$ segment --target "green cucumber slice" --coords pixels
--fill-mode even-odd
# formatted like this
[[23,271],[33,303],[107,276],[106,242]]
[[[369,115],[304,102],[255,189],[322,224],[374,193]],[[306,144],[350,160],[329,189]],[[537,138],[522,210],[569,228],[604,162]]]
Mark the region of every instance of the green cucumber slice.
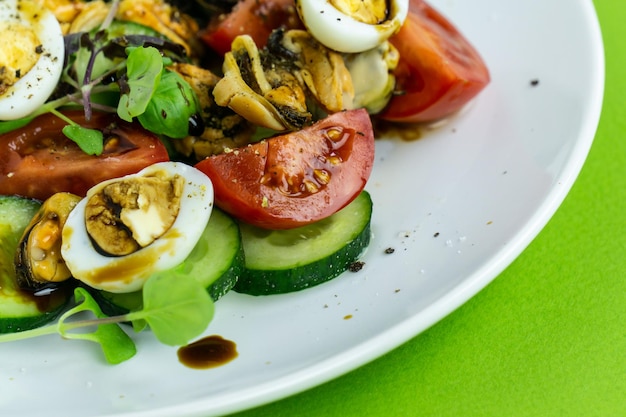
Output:
[[0,196],[0,333],[13,333],[38,327],[55,319],[63,310],[71,298],[72,292],[59,290],[53,292],[49,295],[36,295],[20,290],[17,284],[14,266],[14,259],[19,241],[27,225],[40,207],[40,202],[33,200],[15,196]]
[[253,295],[264,295],[286,293],[305,289],[335,278],[355,263],[369,244],[371,235],[370,226],[372,211],[372,199],[364,190],[352,203],[330,217],[310,225],[287,230],[267,230],[244,224],[240,225],[244,249],[246,270],[233,289],[238,292]]
[[229,215],[214,207],[208,224],[199,242],[181,267],[181,272],[194,277],[206,287],[215,302],[233,288],[243,272],[245,267],[241,234],[238,224]]
[[[198,243],[186,260],[176,270],[177,274],[194,277],[206,288],[213,300],[216,301],[232,289],[244,270],[244,255],[239,227],[232,218],[220,210],[214,207],[207,225]],[[142,305],[142,295],[141,291],[129,293],[115,293],[93,290],[91,291],[101,307],[103,312],[109,316],[125,314],[140,309]]]
[[11,233],[16,240],[19,240],[24,230],[41,205],[40,201],[16,196],[12,196],[0,195],[0,224],[8,225],[12,229]]

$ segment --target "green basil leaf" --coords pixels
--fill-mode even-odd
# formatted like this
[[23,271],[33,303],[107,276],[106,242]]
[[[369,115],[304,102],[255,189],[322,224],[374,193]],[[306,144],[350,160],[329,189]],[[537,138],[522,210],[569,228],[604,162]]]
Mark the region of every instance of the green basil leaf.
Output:
[[189,128],[189,121],[191,117],[199,113],[199,105],[197,97],[194,91],[186,81],[177,73],[172,71],[164,70],[160,82],[149,103],[144,113],[138,116],[139,121],[143,127],[157,134],[163,135],[173,138],[183,138],[188,136]]
[[130,122],[134,118],[144,113],[160,81],[163,68],[163,61],[160,53],[155,47],[139,47],[131,50],[127,59],[127,81],[128,91],[121,95],[117,110],[118,115],[124,120]]

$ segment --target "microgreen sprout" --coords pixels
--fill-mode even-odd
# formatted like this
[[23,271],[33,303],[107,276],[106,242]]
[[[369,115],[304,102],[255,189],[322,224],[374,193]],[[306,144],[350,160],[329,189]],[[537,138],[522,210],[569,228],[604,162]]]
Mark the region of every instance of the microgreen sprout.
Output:
[[76,143],[86,154],[93,155],[100,155],[103,151],[103,133],[99,130],[86,128],[79,125],[63,114],[55,109],[49,111],[61,119],[68,123],[62,130],[65,135]]
[[[0,343],[20,340],[57,333],[65,339],[86,340],[99,344],[107,361],[112,364],[117,364],[129,359],[135,355],[136,347],[131,337],[120,327],[120,323],[132,323],[136,332],[148,326],[157,339],[163,343],[171,346],[184,345],[202,333],[213,318],[214,310],[213,301],[204,287],[191,277],[182,276],[171,271],[165,271],[154,274],[145,284],[143,290],[143,306],[140,310],[117,316],[106,316],[88,291],[81,287],[76,288],[74,296],[77,305],[62,314],[56,323],[46,326],[20,332],[0,335]],[[76,315],[91,312],[92,318],[76,319]]]
[[[102,28],[94,32],[71,33],[65,36],[65,46],[64,69],[57,90],[45,104],[25,118],[8,121],[0,121],[0,134],[25,126],[36,116],[51,112],[68,123],[63,132],[68,138],[76,142],[85,153],[96,155],[102,152],[102,143],[98,143],[98,136],[93,130],[81,128],[60,112],[68,106],[79,106],[83,108],[86,120],[90,120],[94,110],[117,113],[120,118],[129,122],[137,119],[144,128],[156,134],[176,138],[187,137],[189,130],[189,118],[199,112],[198,100],[188,83],[180,75],[164,68],[172,63],[185,61],[185,49],[180,45],[166,40],[160,37],[142,34],[124,34],[116,37],[111,26],[113,14],[109,14]],[[115,95],[112,101],[99,99]]]

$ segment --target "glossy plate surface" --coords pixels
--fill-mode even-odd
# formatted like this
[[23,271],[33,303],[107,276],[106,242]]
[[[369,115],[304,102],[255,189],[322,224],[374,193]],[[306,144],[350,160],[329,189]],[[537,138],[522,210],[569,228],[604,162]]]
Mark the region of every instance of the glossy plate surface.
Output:
[[178,362],[176,349],[158,344],[148,332],[137,336],[138,355],[129,361],[114,367],[105,364],[97,347],[87,342],[65,341],[55,336],[0,345],[0,411],[1,415],[82,417],[207,416],[232,412],[281,398],[336,377],[385,353],[437,322],[482,289],[513,261],[548,221],[571,187],[585,159],[593,139],[601,107],[604,73],[603,48],[595,14],[590,0],[473,0],[432,0],[432,4],[450,18],[475,45],[489,64],[493,82],[472,105],[445,125],[424,133],[419,140],[405,141],[384,138],[378,141],[376,166],[368,188],[374,200],[373,243],[363,258],[365,265],[359,273],[347,273],[328,283],[300,293],[258,298],[231,293],[217,303],[217,314],[206,335],[216,334],[237,343],[239,357],[223,367],[201,371],[189,369]]

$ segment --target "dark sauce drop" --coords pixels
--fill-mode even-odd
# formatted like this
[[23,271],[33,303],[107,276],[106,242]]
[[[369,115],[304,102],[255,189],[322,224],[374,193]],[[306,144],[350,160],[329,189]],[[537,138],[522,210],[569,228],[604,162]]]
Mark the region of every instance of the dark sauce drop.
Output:
[[235,359],[238,355],[235,343],[220,336],[216,335],[212,335],[203,338],[188,345],[178,349],[177,354],[180,362],[186,366],[195,369],[207,369],[221,366]]

